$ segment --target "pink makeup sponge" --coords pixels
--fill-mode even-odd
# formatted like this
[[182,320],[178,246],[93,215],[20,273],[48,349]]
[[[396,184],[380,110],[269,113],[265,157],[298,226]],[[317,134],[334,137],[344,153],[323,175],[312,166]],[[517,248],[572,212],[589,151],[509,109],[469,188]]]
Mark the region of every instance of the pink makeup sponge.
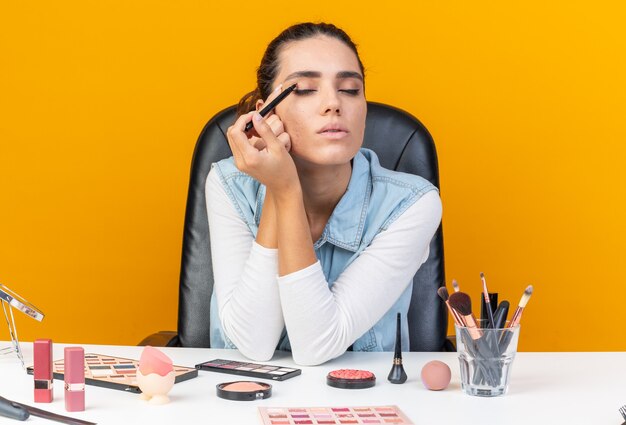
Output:
[[445,389],[449,385],[451,378],[451,371],[449,367],[446,363],[437,360],[433,360],[425,364],[421,372],[421,378],[424,385],[427,389],[437,391]]
[[150,346],[146,346],[141,355],[139,363],[139,369],[144,376],[151,373],[155,373],[163,377],[173,370],[173,362],[169,357],[157,349]]

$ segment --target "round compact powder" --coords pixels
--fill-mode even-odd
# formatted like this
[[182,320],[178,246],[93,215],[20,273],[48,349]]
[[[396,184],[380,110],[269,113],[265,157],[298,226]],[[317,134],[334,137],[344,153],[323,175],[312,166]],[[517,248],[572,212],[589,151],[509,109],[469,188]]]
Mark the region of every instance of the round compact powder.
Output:
[[246,392],[255,391],[261,391],[267,389],[267,385],[264,385],[256,382],[246,381],[239,381],[237,382],[230,383],[222,387],[223,390],[232,391]]
[[218,384],[216,387],[218,397],[230,400],[243,401],[248,401],[260,399],[265,399],[270,397],[272,392],[272,387],[270,384],[253,381],[236,381],[234,382],[230,382]]
[[348,369],[332,370],[327,376],[327,384],[333,387],[345,389],[360,389],[373,387],[375,385],[376,379],[375,375],[371,372],[363,370]]

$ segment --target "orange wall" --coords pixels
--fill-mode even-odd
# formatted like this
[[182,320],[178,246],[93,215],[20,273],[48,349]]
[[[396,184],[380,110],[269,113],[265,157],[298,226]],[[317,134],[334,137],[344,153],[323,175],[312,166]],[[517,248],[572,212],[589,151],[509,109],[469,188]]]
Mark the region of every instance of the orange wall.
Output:
[[515,304],[527,283],[536,285],[523,322],[521,350],[625,350],[626,340],[616,332],[626,292],[622,270],[624,231],[626,132],[626,39],[624,2],[488,2],[449,4],[386,4],[373,9],[360,2],[320,2],[298,7],[291,1],[242,5],[236,2],[103,1],[5,2],[0,11],[0,281],[28,298],[48,315],[41,324],[16,315],[22,340],[48,336],[60,342],[134,344],[149,332],[175,328],[181,240],[190,157],[197,135],[208,118],[252,88],[255,70],[266,43],[284,27],[301,20],[329,20],[345,28],[359,44],[367,69],[368,99],[394,104],[417,115],[435,136],[440,158],[447,274],[478,299],[480,270],[486,272],[491,288]]

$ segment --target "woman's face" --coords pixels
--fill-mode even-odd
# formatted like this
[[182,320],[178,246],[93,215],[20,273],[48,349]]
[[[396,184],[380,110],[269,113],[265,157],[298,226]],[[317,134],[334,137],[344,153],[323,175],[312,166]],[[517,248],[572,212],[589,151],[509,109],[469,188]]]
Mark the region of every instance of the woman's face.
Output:
[[363,142],[367,105],[364,94],[363,77],[357,58],[353,51],[341,41],[330,37],[321,36],[289,43],[284,46],[279,56],[279,71],[273,86],[283,83],[283,89],[294,83],[298,84],[297,89],[278,105],[275,111],[282,121],[291,139],[291,153],[297,163],[307,163],[319,165],[338,165],[347,163],[355,156]]

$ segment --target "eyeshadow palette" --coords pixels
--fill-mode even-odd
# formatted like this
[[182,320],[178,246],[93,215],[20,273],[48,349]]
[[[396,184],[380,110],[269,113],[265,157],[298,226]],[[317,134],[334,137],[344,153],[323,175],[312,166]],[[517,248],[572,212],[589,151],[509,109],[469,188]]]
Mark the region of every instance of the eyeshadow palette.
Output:
[[[142,393],[137,384],[136,375],[139,364],[138,360],[129,359],[92,353],[87,353],[85,356],[85,384],[103,387],[136,393]],[[184,367],[174,365],[175,379],[175,383],[182,382],[194,378],[198,376],[198,370],[194,368]],[[64,380],[64,359],[53,361],[53,377],[60,380]],[[33,374],[33,366],[27,368],[27,374]]]
[[216,359],[195,365],[197,369],[231,374],[245,376],[282,381],[301,374],[301,369],[271,365],[267,365],[255,363],[243,362],[220,359]]
[[412,425],[412,423],[397,406],[365,406],[363,407],[313,407],[299,408],[259,407],[259,412],[261,419],[263,425],[325,425],[332,424],[336,425],[351,424],[389,424]]

